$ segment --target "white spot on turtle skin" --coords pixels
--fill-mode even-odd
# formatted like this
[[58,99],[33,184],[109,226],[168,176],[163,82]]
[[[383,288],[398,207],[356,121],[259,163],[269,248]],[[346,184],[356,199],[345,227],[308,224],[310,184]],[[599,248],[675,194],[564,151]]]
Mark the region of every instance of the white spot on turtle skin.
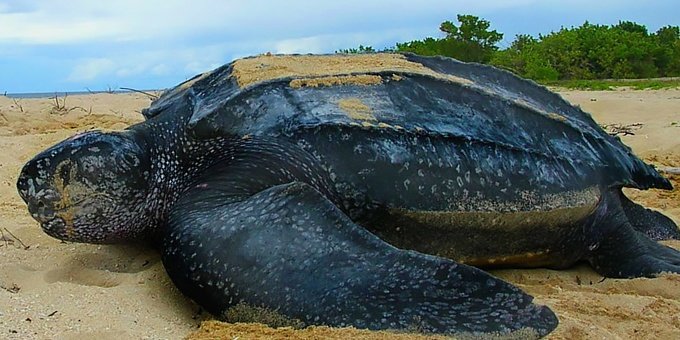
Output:
[[35,188],[34,182],[32,178],[30,178],[27,180],[28,188],[28,195],[33,196],[35,196],[36,193]]
[[89,151],[97,153],[100,152],[100,148],[96,147],[91,147],[87,149],[89,150]]

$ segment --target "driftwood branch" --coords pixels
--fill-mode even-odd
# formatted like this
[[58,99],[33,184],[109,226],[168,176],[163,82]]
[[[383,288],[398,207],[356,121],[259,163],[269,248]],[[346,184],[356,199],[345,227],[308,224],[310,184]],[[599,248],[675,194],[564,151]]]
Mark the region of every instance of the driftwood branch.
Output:
[[662,173],[676,175],[680,175],[680,167],[660,167],[656,169]]
[[[30,246],[25,245],[22,241],[21,239],[20,239],[16,236],[9,230],[7,228],[3,228],[5,233],[6,231],[14,240],[18,241],[21,246],[26,250],[30,248]],[[11,239],[6,238],[1,229],[0,231],[0,235],[2,235],[2,238],[5,242],[6,247],[7,245],[10,240]]]
[[158,99],[159,97],[159,96],[148,92],[131,88],[124,87],[120,87],[121,90],[125,90],[138,93],[145,95],[154,101]]
[[21,110],[19,111],[23,113],[24,111],[23,107],[16,98],[13,98],[13,101],[16,106]]
[[612,124],[606,124],[601,126],[607,133],[613,136],[624,135],[624,136],[629,135],[635,135],[634,131],[641,129],[645,124],[641,123],[625,124],[627,125],[614,123]]

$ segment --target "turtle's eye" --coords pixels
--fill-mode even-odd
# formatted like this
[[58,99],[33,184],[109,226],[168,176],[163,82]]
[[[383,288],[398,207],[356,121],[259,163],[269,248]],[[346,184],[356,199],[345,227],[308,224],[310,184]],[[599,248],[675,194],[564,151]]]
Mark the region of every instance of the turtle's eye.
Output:
[[140,162],[138,158],[138,157],[133,154],[129,153],[125,153],[122,157],[124,162],[130,166],[134,167],[138,166]]

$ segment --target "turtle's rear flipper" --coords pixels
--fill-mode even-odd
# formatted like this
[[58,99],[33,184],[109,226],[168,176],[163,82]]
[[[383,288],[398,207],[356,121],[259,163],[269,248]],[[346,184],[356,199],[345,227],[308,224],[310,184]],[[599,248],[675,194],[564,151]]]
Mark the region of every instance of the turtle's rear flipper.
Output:
[[634,229],[644,234],[653,240],[680,239],[680,228],[669,218],[658,212],[646,208],[629,200],[619,189],[618,193],[623,210]]
[[532,298],[515,287],[480,270],[444,259],[392,247],[353,222],[326,198],[306,183],[294,182],[275,186],[238,201],[227,204],[210,190],[199,185],[187,192],[174,208],[170,218],[170,231],[164,245],[163,261],[169,274],[180,290],[210,311],[218,314],[235,305],[244,303],[257,309],[264,308],[307,325],[352,326],[371,329],[417,330],[429,333],[470,333],[477,334],[522,332],[514,335],[545,335],[554,329],[559,321],[547,307],[532,304]]
[[622,203],[616,193],[606,196],[593,219],[592,226],[594,240],[590,246],[591,253],[588,259],[596,271],[605,276],[622,278],[641,277],[654,277],[663,272],[680,273],[680,252],[674,249],[661,244],[651,239],[632,225],[622,207]]

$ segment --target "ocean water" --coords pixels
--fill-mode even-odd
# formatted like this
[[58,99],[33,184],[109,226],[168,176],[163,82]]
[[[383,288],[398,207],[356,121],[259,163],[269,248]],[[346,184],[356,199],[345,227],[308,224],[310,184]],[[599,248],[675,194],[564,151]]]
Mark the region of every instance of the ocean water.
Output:
[[[133,93],[133,91],[123,90],[115,90],[113,91],[84,91],[62,92],[53,92],[31,93],[8,93],[0,94],[10,98],[15,98],[19,99],[26,98],[52,98],[56,96],[63,97],[66,95],[70,96],[75,95],[83,95],[105,93],[111,93],[115,94],[120,93]],[[141,91],[152,93],[158,90],[143,90]]]

